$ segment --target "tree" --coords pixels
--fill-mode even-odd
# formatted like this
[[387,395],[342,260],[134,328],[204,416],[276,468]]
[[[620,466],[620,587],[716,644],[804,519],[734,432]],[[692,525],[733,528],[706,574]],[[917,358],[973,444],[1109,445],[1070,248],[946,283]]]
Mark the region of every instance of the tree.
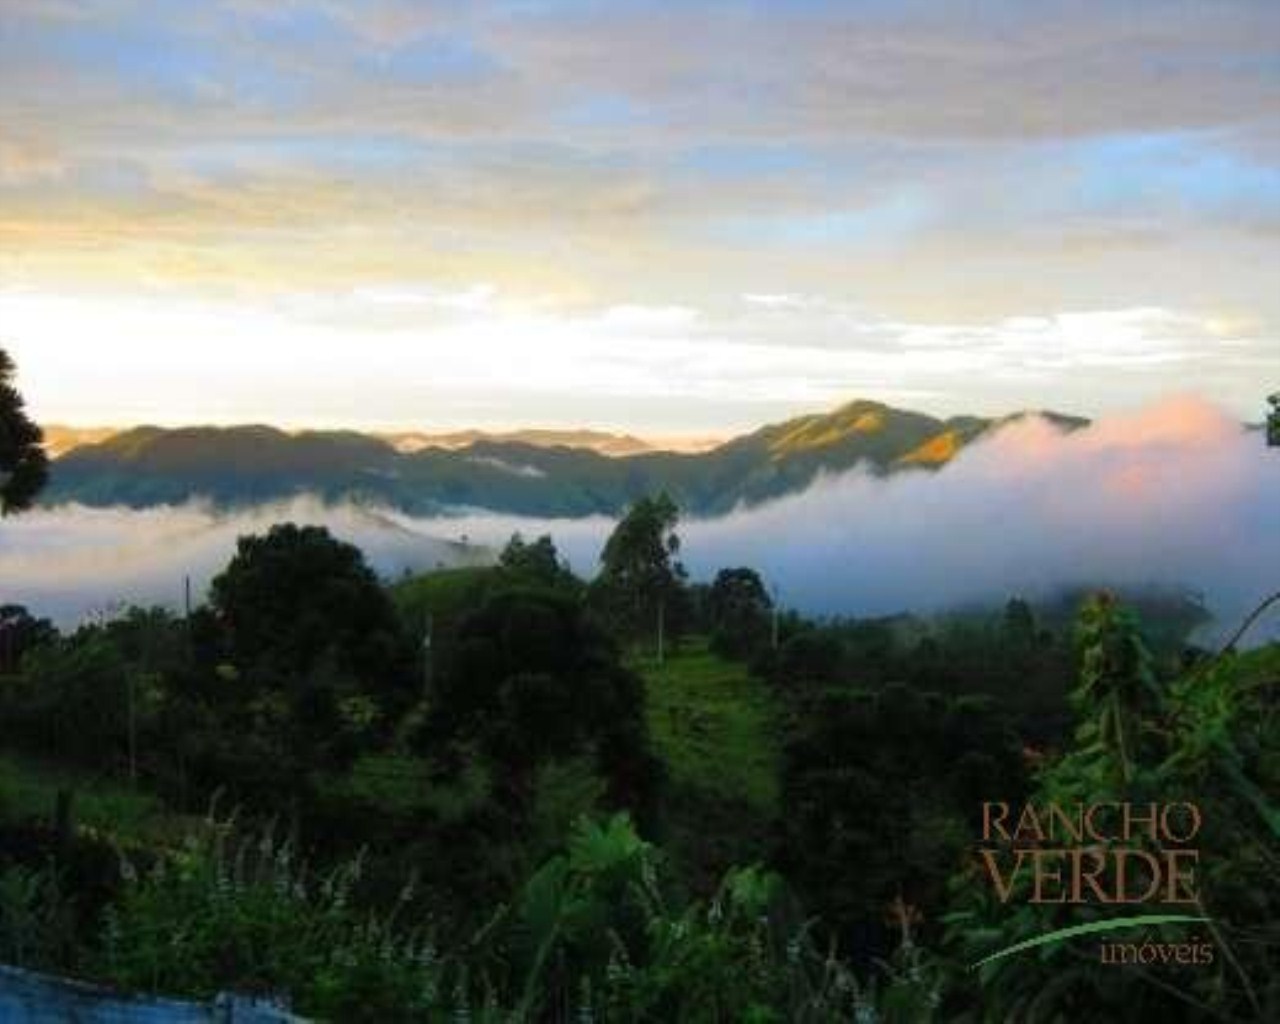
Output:
[[602,569],[596,583],[596,593],[615,622],[624,632],[634,634],[647,631],[655,625],[658,615],[665,615],[667,632],[676,635],[683,606],[685,569],[678,559],[680,539],[675,530],[679,517],[678,509],[670,497],[663,493],[655,497],[643,497],[633,504],[611,534],[601,554]]
[[264,535],[240,537],[232,562],[211,584],[211,603],[224,631],[233,666],[246,685],[244,691],[257,707],[251,720],[267,723],[266,733],[303,763],[319,758],[341,761],[369,736],[375,720],[386,723],[413,700],[412,649],[390,598],[356,547],[333,538],[324,527],[277,524]]
[[783,643],[773,666],[772,677],[776,684],[785,690],[816,689],[841,682],[844,668],[844,647],[833,631],[817,628],[809,628],[797,632]]
[[240,668],[266,664],[287,672],[307,672],[325,657],[334,656],[340,667],[374,679],[382,673],[402,641],[401,625],[388,595],[356,547],[336,539],[324,527],[277,524],[265,534],[239,538],[236,555],[211,585],[211,603],[228,629],[233,654]]
[[17,368],[4,349],[0,349],[0,516],[15,513],[28,509],[47,480],[48,472],[47,456],[42,446],[43,434],[39,427],[27,417],[23,398],[12,383]]
[[545,534],[528,543],[519,532],[514,532],[499,556],[498,564],[504,571],[524,582],[548,586],[571,585],[575,579],[560,558],[551,536]]
[[720,569],[707,595],[707,606],[712,634],[712,645],[717,652],[728,657],[741,658],[748,657],[769,641],[769,620],[773,604],[758,573],[747,567]]
[[101,770],[124,765],[128,755],[128,700],[130,667],[122,649],[105,626],[84,626],[70,637],[32,649],[23,660],[22,671],[3,691],[2,730],[33,752]]
[[515,588],[494,594],[459,623],[453,653],[429,695],[431,714],[419,741],[428,752],[442,753],[449,745],[474,744],[500,772],[504,794],[517,806],[526,806],[537,767],[549,761],[592,755],[616,805],[633,807],[649,802],[656,764],[649,750],[641,680],[621,664],[616,645],[585,612],[580,602],[560,590]]
[[890,948],[892,933],[880,930],[884,912],[897,897],[913,907],[933,908],[942,901],[951,866],[971,842],[966,820],[983,799],[1013,799],[1023,792],[1021,750],[1000,708],[989,699],[920,692],[904,684],[890,684],[875,692],[829,688],[793,701],[783,767],[782,865],[788,875],[821,911],[824,923],[852,942],[854,953],[882,955]]
[[1036,626],[1034,614],[1028,602],[1022,598],[1014,597],[1007,602],[1004,611],[1003,626],[1005,637],[1016,651],[1023,653],[1028,652],[1034,647],[1036,640]]
[[54,641],[58,634],[49,619],[33,617],[23,605],[6,604],[0,606],[0,674],[11,672],[20,667],[23,656],[31,648]]

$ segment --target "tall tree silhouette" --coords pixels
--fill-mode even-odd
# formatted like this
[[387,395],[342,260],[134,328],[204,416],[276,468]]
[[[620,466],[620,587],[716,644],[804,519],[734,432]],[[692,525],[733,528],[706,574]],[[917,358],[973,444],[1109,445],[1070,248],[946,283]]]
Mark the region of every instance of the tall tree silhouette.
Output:
[[46,481],[48,474],[47,457],[42,446],[43,434],[39,427],[26,416],[24,400],[12,382],[17,369],[5,350],[0,349],[0,516],[28,509]]
[[600,556],[601,570],[594,584],[595,598],[625,633],[649,630],[660,607],[666,611],[673,636],[678,630],[678,613],[687,572],[679,561],[680,539],[675,531],[680,511],[665,491],[655,497],[642,497],[633,504],[609,537]]

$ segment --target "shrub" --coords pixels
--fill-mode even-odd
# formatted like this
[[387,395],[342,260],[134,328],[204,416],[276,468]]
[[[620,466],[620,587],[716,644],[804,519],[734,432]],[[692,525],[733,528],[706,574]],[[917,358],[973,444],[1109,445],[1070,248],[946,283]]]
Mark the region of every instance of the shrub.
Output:
[[[270,829],[256,837],[240,837],[224,825],[139,876],[124,862],[127,883],[118,905],[108,909],[98,967],[103,978],[121,987],[207,998],[225,989],[289,996],[298,1012],[343,1021],[427,1020],[432,1009],[442,1005],[444,966],[428,934],[398,927],[396,909],[382,916],[362,910],[355,898],[364,862],[358,857],[324,874],[312,875],[297,858],[292,843],[277,841]],[[412,898],[412,886],[404,887],[401,904]]]

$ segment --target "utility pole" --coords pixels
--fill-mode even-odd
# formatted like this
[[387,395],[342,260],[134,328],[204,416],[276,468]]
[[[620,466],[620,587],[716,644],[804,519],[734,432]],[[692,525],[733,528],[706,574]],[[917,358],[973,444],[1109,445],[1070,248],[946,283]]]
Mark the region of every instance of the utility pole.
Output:
[[12,671],[14,667],[13,644],[13,632],[15,628],[16,616],[15,619],[0,618],[0,637],[4,642],[4,661],[0,665],[0,669],[7,672]]
[[184,610],[185,618],[189,621],[191,614],[191,579],[189,574],[184,577]]
[[771,588],[773,598],[771,612],[771,650],[777,651],[779,644],[779,588],[775,582]]
[[432,679],[432,642],[433,622],[431,613],[427,611],[424,621],[424,635],[422,644],[424,669],[423,680],[423,691],[424,697],[430,694]]

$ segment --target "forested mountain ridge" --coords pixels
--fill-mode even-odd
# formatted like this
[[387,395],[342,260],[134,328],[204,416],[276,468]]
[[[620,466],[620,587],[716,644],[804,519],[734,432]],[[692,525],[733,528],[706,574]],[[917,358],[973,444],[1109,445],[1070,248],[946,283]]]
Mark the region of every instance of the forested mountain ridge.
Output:
[[[233,507],[311,493],[328,500],[348,499],[384,503],[410,512],[427,514],[461,506],[531,515],[569,516],[618,512],[637,497],[664,489],[689,512],[707,514],[801,490],[819,474],[863,465],[878,473],[943,465],[968,444],[1008,420],[968,416],[941,419],[868,401],[854,401],[828,413],[803,416],[761,428],[707,451],[692,453],[657,451],[611,457],[593,449],[484,438],[459,447],[428,447],[409,452],[380,437],[348,431],[285,432],[269,426],[133,428],[96,443],[76,446],[56,460],[45,501],[139,507],[202,498]],[[1067,429],[1085,425],[1086,420],[1045,413]]]
[[[511,431],[491,431],[472,429],[440,433],[416,431],[400,431],[375,435],[389,442],[400,452],[411,453],[430,448],[459,449],[484,441],[527,443],[541,447],[569,447],[595,451],[601,454],[616,457],[669,449],[660,444],[633,435],[586,429],[560,429],[533,428]],[[697,444],[696,439],[691,442],[699,451],[715,446],[710,443]],[[677,450],[685,450],[681,444]]]

